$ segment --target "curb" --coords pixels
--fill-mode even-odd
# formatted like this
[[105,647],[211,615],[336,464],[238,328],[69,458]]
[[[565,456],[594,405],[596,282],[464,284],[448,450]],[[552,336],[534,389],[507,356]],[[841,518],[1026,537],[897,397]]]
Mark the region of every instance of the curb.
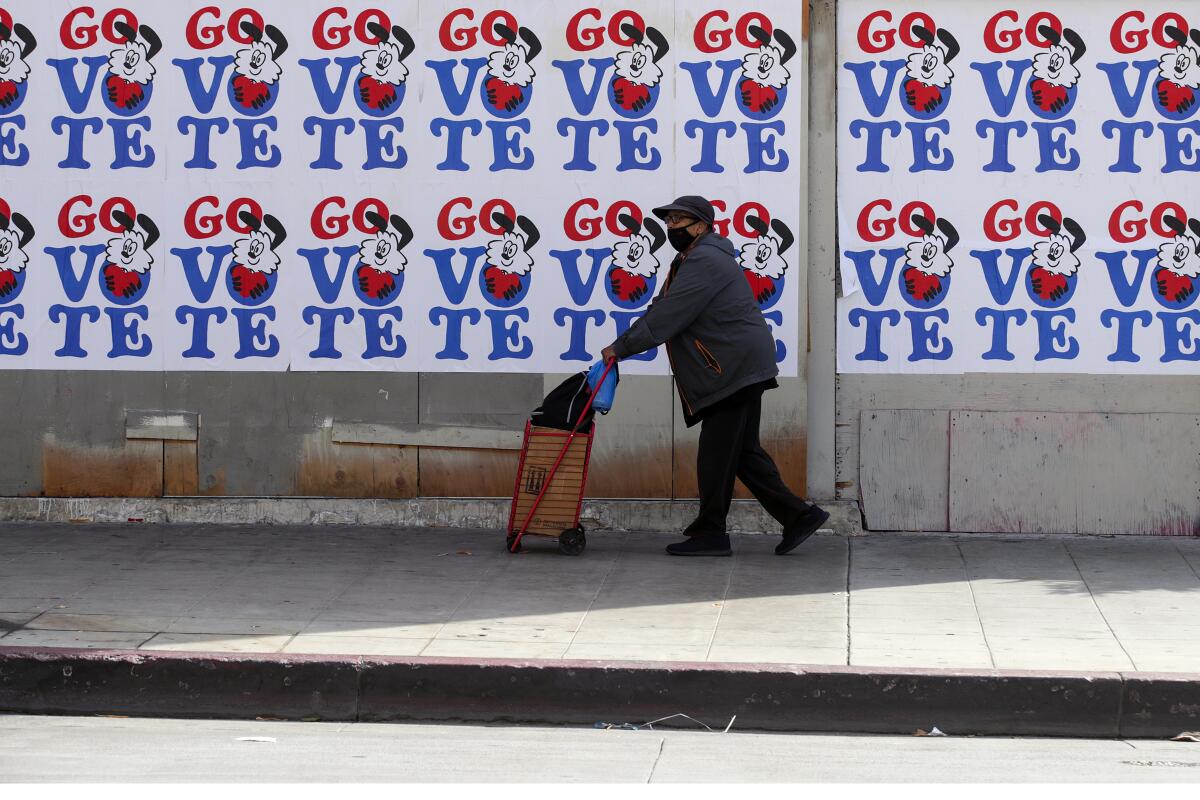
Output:
[[911,734],[934,726],[951,735],[1023,735],[1107,738],[1168,737],[1200,727],[1200,674],[929,670],[781,665],[633,662],[488,660],[263,654],[255,655],[0,647],[0,711],[35,714],[112,714],[196,718],[272,718],[333,721],[421,721],[544,724],[642,723],[682,712],[719,730],[736,714],[736,730]]
[[[402,500],[327,498],[227,498],[223,497],[139,498],[72,498],[0,497],[0,522],[82,523],[135,522],[171,524],[366,525],[405,528],[459,528],[506,529],[512,498],[417,498]],[[679,532],[695,518],[699,501],[679,500],[584,500],[580,522],[589,530]],[[729,531],[778,533],[780,526],[755,501],[737,500],[730,506]],[[846,536],[864,533],[858,503],[851,501],[820,501],[831,516],[826,527]]]

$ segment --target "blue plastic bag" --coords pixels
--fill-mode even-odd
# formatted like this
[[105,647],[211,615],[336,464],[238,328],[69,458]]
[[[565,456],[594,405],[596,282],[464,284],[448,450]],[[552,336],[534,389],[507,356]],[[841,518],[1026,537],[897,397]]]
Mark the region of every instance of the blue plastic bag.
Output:
[[597,393],[592,408],[597,412],[603,414],[608,413],[614,403],[616,390],[619,379],[618,366],[614,363],[597,392],[597,387],[606,367],[606,363],[602,360],[596,362],[588,371],[587,380],[590,391]]

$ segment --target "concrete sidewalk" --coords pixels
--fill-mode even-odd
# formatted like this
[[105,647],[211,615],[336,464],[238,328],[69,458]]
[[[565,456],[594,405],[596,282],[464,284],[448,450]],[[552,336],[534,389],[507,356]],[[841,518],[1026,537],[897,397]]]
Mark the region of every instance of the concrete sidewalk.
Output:
[[660,555],[670,535],[628,533],[592,534],[583,557],[560,556],[549,539],[532,539],[522,554],[508,555],[497,532],[252,527],[126,526],[55,526],[11,524],[0,526],[0,646],[97,648],[217,652],[815,664],[852,666],[1200,672],[1200,539],[877,535],[856,538],[819,534],[788,557],[773,556],[773,536],[736,536],[731,559],[679,559]]
[[683,711],[723,726],[732,714],[757,729],[905,732],[935,724],[971,733],[1152,737],[1200,728],[1200,541],[1196,539],[819,534],[787,557],[774,556],[775,536],[735,535],[733,559],[669,558],[661,551],[672,535],[628,533],[591,534],[583,557],[562,557],[551,539],[530,539],[520,555],[508,554],[500,531],[379,529],[339,527],[0,524],[0,711],[384,720],[401,719],[589,723],[598,720],[643,721]]

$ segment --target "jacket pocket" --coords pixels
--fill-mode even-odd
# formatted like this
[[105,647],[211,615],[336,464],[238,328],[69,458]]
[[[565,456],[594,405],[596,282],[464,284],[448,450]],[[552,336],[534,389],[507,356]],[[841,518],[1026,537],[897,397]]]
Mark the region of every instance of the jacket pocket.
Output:
[[722,374],[722,367],[710,350],[697,338],[694,341],[695,346],[703,359],[706,367],[718,375]]

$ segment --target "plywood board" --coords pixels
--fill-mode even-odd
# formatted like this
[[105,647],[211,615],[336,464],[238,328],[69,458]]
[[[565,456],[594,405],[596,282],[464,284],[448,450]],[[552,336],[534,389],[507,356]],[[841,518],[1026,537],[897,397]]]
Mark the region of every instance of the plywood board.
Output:
[[962,375],[938,375],[934,380],[927,375],[839,375],[837,385],[838,419],[865,409],[939,409],[1013,412],[1021,409],[1054,412],[1168,413],[1200,414],[1200,376],[1061,375],[1049,374],[995,374],[970,373]]
[[954,531],[1200,535],[1200,498],[1196,478],[1200,471],[1200,415],[957,411],[951,414],[950,527]]
[[92,447],[66,444],[55,440],[46,440],[43,446],[43,463],[42,494],[53,497],[161,497],[163,490],[163,442],[151,440],[129,440],[120,447]]
[[[586,489],[586,496],[600,498],[669,498],[671,494],[671,428],[672,406],[675,402],[671,378],[663,376],[628,376],[621,376],[613,409],[608,414],[596,416],[596,433],[592,455],[592,468]],[[569,376],[565,374],[547,374],[544,381],[544,390],[547,394]]]
[[687,428],[681,404],[677,400],[673,405],[672,475],[672,498],[677,499],[694,499],[699,496],[696,470],[697,452],[701,425]]
[[193,441],[163,441],[163,494],[167,496],[190,496],[198,494],[198,462],[197,443]]
[[[786,485],[798,495],[805,496],[807,461],[806,407],[804,396],[804,383],[802,379],[779,379],[780,387],[764,394],[760,425],[760,442],[775,462]],[[696,460],[701,424],[687,429],[681,407],[676,402],[674,414],[673,465],[673,496],[677,499],[694,499],[699,495],[696,476]],[[735,481],[735,498],[746,499],[753,497],[740,481]]]
[[424,447],[418,449],[419,489],[420,497],[511,497],[516,476],[519,451],[456,449],[444,449]]
[[334,420],[333,425],[332,441],[342,443],[379,444],[457,448],[518,450],[522,447],[522,434],[520,430],[501,428],[422,424],[396,425],[373,423],[349,422]]
[[156,411],[138,411],[126,410],[126,439],[152,439],[170,441],[197,441],[200,415],[190,412]]
[[331,428],[324,428],[304,437],[300,461],[296,476],[295,494],[303,496],[319,496],[365,498],[398,498],[415,496],[417,484],[417,448],[406,448],[395,445],[371,445],[338,443],[331,440]]
[[863,511],[867,527],[873,530],[925,531],[947,531],[949,495],[948,485],[950,464],[949,411],[889,410],[862,411],[860,423],[860,464],[859,477]]
[[[783,481],[791,490],[802,497],[807,494],[807,453],[808,443],[806,382],[801,378],[778,378],[780,387],[764,393],[760,429],[760,439],[764,448],[771,456],[779,469]],[[736,497],[748,497],[752,496],[739,482]]]
[[418,453],[416,448],[385,445],[375,445],[369,447],[371,458],[373,487],[371,497],[394,499],[416,497],[418,492],[417,477],[417,463]]

